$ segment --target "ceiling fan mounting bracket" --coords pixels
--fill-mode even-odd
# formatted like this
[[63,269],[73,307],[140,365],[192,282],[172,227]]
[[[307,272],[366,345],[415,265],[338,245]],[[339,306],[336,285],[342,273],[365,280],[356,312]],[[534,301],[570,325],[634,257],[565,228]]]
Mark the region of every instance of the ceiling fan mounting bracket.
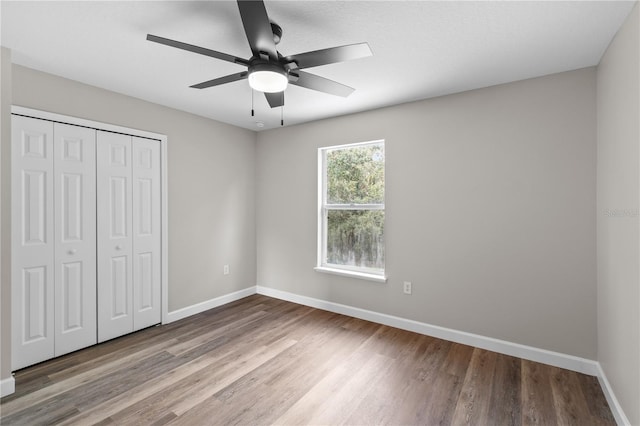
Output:
[[299,75],[296,71],[292,70],[291,70],[289,71],[288,72],[288,78],[290,82],[297,82],[299,79]]
[[284,63],[284,68],[289,72],[293,71],[294,70],[299,69],[297,62],[293,61],[288,62]]

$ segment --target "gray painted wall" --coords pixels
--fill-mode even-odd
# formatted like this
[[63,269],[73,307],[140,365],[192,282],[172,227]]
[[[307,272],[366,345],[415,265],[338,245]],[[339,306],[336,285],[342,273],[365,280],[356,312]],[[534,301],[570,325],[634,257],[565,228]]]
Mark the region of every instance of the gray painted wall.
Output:
[[0,116],[1,130],[0,139],[1,143],[0,150],[0,203],[2,207],[0,211],[0,251],[1,255],[0,278],[0,380],[9,378],[11,374],[11,333],[10,320],[11,316],[10,271],[11,254],[10,249],[10,238],[1,238],[10,235],[10,209],[7,201],[10,197],[10,140],[11,136],[10,121],[10,109],[12,96],[11,77],[12,72],[11,61],[11,51],[4,47],[0,47],[1,58],[0,63]]
[[[428,323],[591,359],[596,359],[596,75],[594,67],[347,116],[259,133],[257,147],[257,276],[259,285]],[[389,282],[382,284],[314,272],[316,259],[317,147],[385,138],[386,144],[386,268]],[[402,281],[413,281],[413,296],[402,294]]]
[[640,190],[639,145],[640,139],[640,6],[636,5],[606,52],[598,68],[597,89],[598,122],[597,145],[598,162],[597,171],[598,176],[597,189],[598,198],[597,225],[598,250],[597,254],[598,278],[598,359],[625,413],[632,425],[640,425],[640,240],[639,198]]
[[[19,66],[13,65],[12,74],[13,104],[22,106],[160,133],[168,135],[169,265],[169,312],[255,285],[256,279],[255,204],[255,133],[242,129],[66,79]],[[2,212],[10,211],[8,191],[4,188],[2,196]],[[2,343],[9,342],[10,326],[3,320],[2,331]],[[2,280],[3,302],[10,285],[9,280]],[[231,275],[223,276],[223,264],[230,264]],[[6,149],[11,140],[2,137],[2,149]],[[10,233],[2,231],[3,245],[8,241]]]

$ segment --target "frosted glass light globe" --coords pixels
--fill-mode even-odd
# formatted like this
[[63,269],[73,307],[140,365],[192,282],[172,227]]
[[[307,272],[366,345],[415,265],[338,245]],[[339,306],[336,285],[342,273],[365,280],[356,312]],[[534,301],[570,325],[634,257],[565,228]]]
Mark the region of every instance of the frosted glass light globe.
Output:
[[255,90],[268,93],[275,93],[284,91],[288,84],[288,79],[286,75],[276,71],[262,70],[250,72],[248,77],[249,85]]

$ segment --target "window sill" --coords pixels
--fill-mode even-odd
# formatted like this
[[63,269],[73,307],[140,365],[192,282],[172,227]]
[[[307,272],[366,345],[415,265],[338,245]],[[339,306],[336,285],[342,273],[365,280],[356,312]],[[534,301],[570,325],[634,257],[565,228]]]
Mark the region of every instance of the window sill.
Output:
[[360,272],[344,270],[340,269],[325,267],[314,267],[314,271],[325,273],[342,276],[360,279],[382,283],[386,283],[387,277],[383,275],[379,275]]

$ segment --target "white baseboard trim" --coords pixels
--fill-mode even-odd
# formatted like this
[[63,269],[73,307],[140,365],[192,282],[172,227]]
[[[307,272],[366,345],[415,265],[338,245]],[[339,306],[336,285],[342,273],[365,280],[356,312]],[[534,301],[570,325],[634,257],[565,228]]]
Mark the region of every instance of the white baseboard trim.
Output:
[[170,323],[205,311],[243,298],[251,295],[256,294],[256,287],[252,286],[247,288],[212,299],[170,312],[167,315],[167,319],[166,323]]
[[263,295],[358,318],[442,339],[504,354],[550,365],[593,376],[598,376],[598,362],[574,356],[537,348],[479,335],[428,324],[412,320],[340,304],[295,294],[284,291],[262,286],[256,286],[257,293]]
[[618,426],[630,426],[631,424],[620,405],[602,368],[600,363],[597,363],[597,368],[598,372],[597,377],[604,394],[614,417]]
[[0,397],[4,397],[11,394],[15,392],[15,380],[13,376],[10,377],[5,379],[0,380]]

